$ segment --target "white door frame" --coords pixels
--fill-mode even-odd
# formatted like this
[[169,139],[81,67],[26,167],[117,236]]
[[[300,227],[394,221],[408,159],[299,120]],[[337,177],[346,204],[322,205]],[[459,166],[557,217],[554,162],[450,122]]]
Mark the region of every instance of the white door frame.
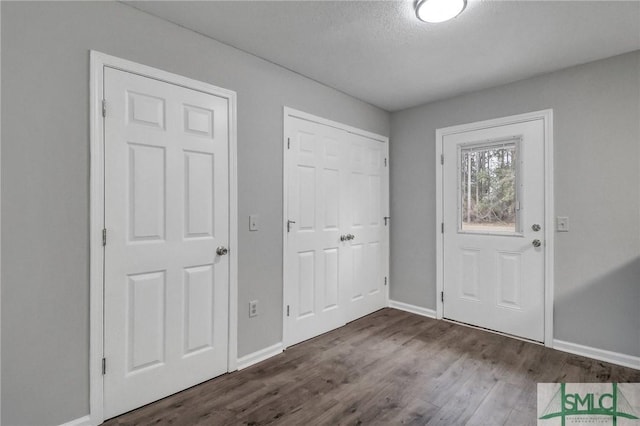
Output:
[[[2,384],[1,375],[1,357],[0,359],[0,395],[2,394],[1,389],[1,382]],[[1,290],[2,288],[1,283],[1,279],[0,282],[0,307],[1,305]],[[1,423],[1,417],[2,419],[1,412],[1,397],[0,400],[0,425]],[[1,33],[1,12],[0,14],[0,35]],[[1,246],[0,248],[0,266],[1,264]],[[1,136],[0,138],[0,153],[1,151]],[[1,117],[2,115],[0,110],[0,112],[0,123],[1,121]],[[1,104],[1,92],[0,94],[0,106]],[[1,58],[0,60],[0,70],[1,68]],[[1,124],[0,126],[0,136],[1,134]],[[1,352],[1,342],[0,344],[0,354]],[[0,334],[0,343],[1,341],[1,332]],[[0,237],[1,235],[1,228],[0,230]],[[1,222],[1,216],[0,218],[0,224]],[[1,201],[0,203],[0,208],[1,206]],[[0,326],[0,331],[1,329],[1,324]],[[1,271],[0,272],[0,277],[1,275]],[[1,77],[0,80],[1,82]],[[1,164],[1,159],[0,162]],[[0,269],[1,270],[1,266]]]
[[90,385],[90,421],[94,426],[104,422],[102,360],[104,351],[103,330],[104,324],[103,303],[104,250],[102,244],[102,230],[104,226],[104,123],[102,113],[102,104],[104,85],[104,68],[109,67],[162,81],[228,99],[229,135],[229,298],[228,362],[227,371],[237,370],[237,279],[238,249],[237,240],[237,132],[236,93],[216,86],[112,56],[95,51],[90,51],[90,288],[90,359],[89,363]]
[[539,111],[460,125],[437,129],[436,134],[436,222],[437,226],[436,243],[436,319],[443,319],[443,302],[439,296],[444,288],[444,235],[441,231],[441,225],[444,221],[443,214],[443,198],[444,194],[443,181],[443,166],[442,162],[443,142],[445,136],[455,134],[542,119],[544,123],[544,167],[545,197],[544,216],[545,220],[544,233],[545,246],[544,297],[544,344],[548,347],[553,347],[553,316],[554,294],[554,225],[553,162],[553,109]]
[[[283,111],[283,238],[283,289],[282,348],[287,349],[289,340],[287,334],[287,317],[286,306],[287,296],[291,289],[291,285],[288,281],[286,272],[290,266],[287,257],[288,248],[287,229],[288,195],[289,197],[288,185],[289,177],[288,164],[289,158],[288,141],[287,137],[290,133],[290,118],[296,118],[336,128],[354,134],[366,137],[381,142],[385,143],[385,158],[389,159],[389,138],[344,124],[310,114],[284,106]],[[390,247],[389,240],[390,224],[387,228],[387,234],[385,246],[383,250],[383,255],[385,259],[383,267],[383,272],[385,276],[389,277],[385,291],[385,305],[388,305],[389,295],[389,290],[391,278],[389,274],[390,270]],[[387,163],[383,185],[385,192],[385,216],[390,216],[389,211],[389,168]]]

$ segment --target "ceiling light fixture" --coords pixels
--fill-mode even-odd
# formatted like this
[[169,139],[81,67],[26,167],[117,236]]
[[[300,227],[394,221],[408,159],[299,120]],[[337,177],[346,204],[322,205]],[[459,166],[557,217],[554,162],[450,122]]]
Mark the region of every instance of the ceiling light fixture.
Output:
[[467,1],[465,0],[418,0],[416,3],[416,16],[422,21],[430,23],[440,23],[454,18],[460,14],[465,9]]

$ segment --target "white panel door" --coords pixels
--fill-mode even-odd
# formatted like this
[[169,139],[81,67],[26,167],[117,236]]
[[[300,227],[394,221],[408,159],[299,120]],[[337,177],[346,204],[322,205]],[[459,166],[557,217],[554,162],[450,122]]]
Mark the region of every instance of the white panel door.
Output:
[[387,143],[351,133],[336,127],[297,117],[287,117],[286,125],[289,142],[285,164],[287,168],[287,194],[285,218],[289,220],[285,237],[285,272],[286,276],[285,297],[285,345],[291,345],[329,331],[386,306],[387,296],[386,277],[388,273],[388,225],[384,219],[388,212],[388,176],[386,164]]
[[340,264],[346,243],[340,240],[346,194],[344,186],[345,155],[344,132],[334,128],[299,119],[291,119],[290,124],[288,175],[288,231],[286,238],[286,255],[288,291],[285,297],[288,309],[285,325],[288,345],[308,339],[345,324],[345,309],[342,298],[346,281],[346,268]]
[[347,134],[346,150],[347,171],[343,174],[346,180],[344,187],[348,195],[344,207],[344,224],[343,229],[349,237],[342,261],[347,268],[349,286],[345,286],[345,298],[347,321],[351,321],[383,308],[386,304],[386,289],[385,285],[387,231],[384,217],[387,210],[386,187],[386,143],[355,134]]
[[229,267],[228,256],[216,255],[216,246],[227,246],[229,237],[228,196],[228,100],[219,97],[115,69],[105,68],[104,89],[109,112],[105,120],[105,223],[108,239],[105,249],[104,304],[104,352],[106,360],[106,374],[104,378],[104,403],[106,419],[169,395],[227,372]]
[[448,135],[443,138],[444,164],[443,168],[444,266],[444,292],[443,317],[537,341],[544,340],[544,212],[544,121],[540,119],[531,121]]

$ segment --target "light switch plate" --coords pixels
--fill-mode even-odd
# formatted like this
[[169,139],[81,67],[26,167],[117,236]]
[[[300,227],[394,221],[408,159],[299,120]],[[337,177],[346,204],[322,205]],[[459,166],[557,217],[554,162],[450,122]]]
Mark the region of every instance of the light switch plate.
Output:
[[249,216],[249,230],[252,231],[257,231],[259,228],[259,216],[254,214]]
[[556,230],[559,232],[568,232],[569,230],[569,219],[568,217],[564,217],[558,216],[556,220]]
[[258,314],[258,301],[256,300],[254,300],[249,302],[249,317],[256,317]]

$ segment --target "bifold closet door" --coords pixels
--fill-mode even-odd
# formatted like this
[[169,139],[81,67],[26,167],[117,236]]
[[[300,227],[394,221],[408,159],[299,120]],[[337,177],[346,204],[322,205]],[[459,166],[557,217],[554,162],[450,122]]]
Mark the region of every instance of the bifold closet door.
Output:
[[294,344],[342,326],[345,322],[343,296],[347,269],[340,263],[343,257],[340,252],[346,247],[340,240],[340,226],[343,220],[346,191],[342,184],[344,171],[344,132],[334,128],[303,120],[292,119],[289,138],[288,191],[287,249],[285,262],[288,286],[285,297],[287,301],[285,326],[287,330],[287,344]]
[[285,165],[287,169],[287,197],[285,216],[285,321],[285,345],[288,346],[321,334],[386,306],[385,277],[388,269],[388,229],[384,220],[387,210],[386,143],[305,119],[287,117],[288,141]]
[[345,286],[346,321],[352,321],[386,306],[386,296],[385,281],[387,260],[386,256],[387,232],[384,218],[386,210],[385,143],[359,135],[347,134],[346,153],[347,167],[344,186],[348,195],[344,205],[345,217],[342,228],[351,237],[343,253],[343,265],[348,268],[348,281],[349,285]]

